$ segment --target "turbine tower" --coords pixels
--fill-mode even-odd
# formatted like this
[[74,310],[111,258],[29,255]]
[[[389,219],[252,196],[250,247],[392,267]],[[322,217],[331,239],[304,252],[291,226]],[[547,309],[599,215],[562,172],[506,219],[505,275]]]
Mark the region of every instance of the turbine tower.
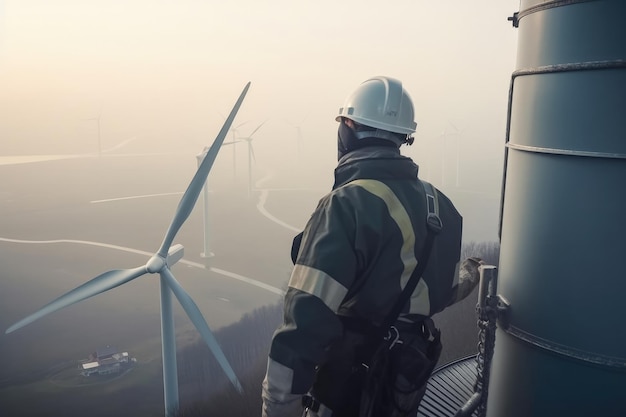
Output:
[[241,141],[237,139],[237,134],[239,127],[240,127],[247,123],[247,121],[243,122],[236,126],[230,129],[232,134],[232,140],[229,142],[225,142],[224,145],[232,145],[233,147],[233,181],[236,181],[236,143],[240,142]]
[[[201,258],[207,259],[216,256],[211,250],[210,237],[210,204],[208,177],[203,186],[203,215],[204,233],[203,244],[204,250],[200,254]],[[205,146],[201,152],[196,156],[198,167],[201,164],[210,148]],[[235,140],[228,142],[224,142],[221,146],[234,144],[241,141]]]
[[242,137],[238,139],[242,140],[247,142],[248,148],[248,197],[252,196],[251,195],[252,187],[252,162],[253,158],[256,161],[252,144],[253,136],[267,121],[263,121],[257,128],[256,127],[248,137]]
[[196,304],[178,282],[170,270],[173,265],[183,257],[184,249],[180,244],[171,246],[177,233],[191,213],[222,144],[250,86],[248,81],[211,147],[210,147],[181,200],[161,245],[156,254],[151,257],[146,264],[132,269],[108,271],[79,286],[46,305],[36,312],[14,324],[6,330],[7,334],[25,326],[55,311],[112,289],[147,274],[159,274],[161,291],[161,326],[165,415],[169,417],[175,413],[179,404],[175,336],[171,294],[173,293],[196,328],[215,356],[224,371],[234,386],[242,393],[243,389],[209,327]]
[[307,116],[305,116],[298,124],[294,124],[288,121],[286,122],[290,125],[296,129],[296,142],[297,160],[299,163],[300,159],[302,140],[301,124],[305,121]]
[[556,1],[542,2],[522,0],[518,11],[510,19],[519,32],[516,69],[512,74],[509,89],[499,233],[501,240],[498,280],[499,295],[510,305],[508,321],[497,329],[487,408],[488,417],[615,416],[626,416],[626,333],[624,329],[626,283],[623,259],[626,252],[626,194],[623,187],[626,174],[626,142],[623,128],[626,111],[626,28],[623,20],[626,10],[626,2],[613,0]]

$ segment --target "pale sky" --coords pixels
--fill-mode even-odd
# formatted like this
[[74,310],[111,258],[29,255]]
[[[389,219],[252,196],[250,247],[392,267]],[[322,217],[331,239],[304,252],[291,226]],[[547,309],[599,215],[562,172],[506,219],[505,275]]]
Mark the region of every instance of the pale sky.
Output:
[[334,163],[336,144],[335,116],[345,97],[364,80],[374,75],[386,75],[401,79],[415,102],[417,124],[416,145],[403,152],[426,166],[443,150],[440,135],[454,133],[453,126],[461,132],[461,153],[476,152],[478,158],[502,158],[509,79],[515,65],[516,31],[506,19],[518,9],[518,0],[391,0],[387,1],[205,0],[0,0],[0,155],[48,153],[94,152],[97,134],[93,118],[100,116],[103,147],[112,147],[131,137],[139,137],[158,147],[181,143],[192,146],[209,145],[247,80],[253,83],[235,124],[248,121],[240,132],[247,135],[256,125],[268,120],[257,135],[257,158],[284,155],[296,136],[295,125],[301,124],[304,152]]

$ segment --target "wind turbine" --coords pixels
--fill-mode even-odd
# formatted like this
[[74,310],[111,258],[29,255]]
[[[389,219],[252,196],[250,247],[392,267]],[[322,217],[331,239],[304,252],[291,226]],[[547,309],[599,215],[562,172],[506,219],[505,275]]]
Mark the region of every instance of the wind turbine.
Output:
[[103,273],[54,300],[36,312],[14,324],[6,330],[7,334],[25,326],[55,311],[112,289],[147,274],[159,274],[161,291],[161,323],[165,414],[170,417],[178,409],[179,403],[175,337],[171,294],[173,293],[235,387],[242,393],[242,387],[196,304],[173,276],[170,268],[183,257],[184,250],[182,245],[172,245],[174,238],[192,211],[221,146],[250,86],[248,81],[239,97],[214,142],[211,146],[182,197],[175,214],[161,245],[156,254],[151,257],[146,264],[132,269],[114,270]]
[[239,139],[247,142],[248,148],[248,197],[252,196],[251,195],[252,187],[252,162],[253,158],[256,161],[252,144],[253,136],[267,121],[263,121],[257,128],[256,127],[248,137],[240,137]]
[[297,160],[298,162],[300,159],[301,147],[302,137],[301,126],[304,121],[305,121],[307,116],[305,116],[298,124],[294,124],[288,121],[286,122],[296,129],[297,136],[296,138]]
[[[203,193],[203,214],[204,236],[203,242],[204,250],[200,255],[201,257],[206,259],[211,258],[216,255],[210,250],[211,245],[210,242],[210,215],[209,192],[209,188],[208,179],[204,182]],[[236,175],[235,168],[236,154],[234,148],[236,143],[241,142],[236,137],[237,128],[248,122],[244,122],[230,129],[233,134],[233,139],[229,142],[224,142],[221,146],[229,145],[233,145],[233,174]],[[198,165],[200,165],[205,156],[208,151],[209,147],[204,147],[204,149],[196,156]]]
[[233,147],[233,180],[236,181],[236,143],[240,142],[241,141],[237,139],[237,134],[239,127],[240,127],[247,123],[247,121],[243,122],[236,126],[230,129],[232,133],[232,140],[229,142],[225,142],[224,145],[232,145]]

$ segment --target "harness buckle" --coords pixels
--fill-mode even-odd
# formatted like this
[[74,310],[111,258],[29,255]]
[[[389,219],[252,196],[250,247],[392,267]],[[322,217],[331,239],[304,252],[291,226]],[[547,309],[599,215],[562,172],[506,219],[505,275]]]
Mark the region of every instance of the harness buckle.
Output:
[[442,230],[443,226],[441,219],[434,213],[429,213],[427,217],[427,227],[435,234],[437,234]]
[[[305,394],[302,398],[302,405],[305,410],[305,413],[309,410],[316,412],[319,410],[320,406],[320,402],[313,397],[313,396],[309,394]],[[303,415],[307,415],[308,414],[303,414]]]

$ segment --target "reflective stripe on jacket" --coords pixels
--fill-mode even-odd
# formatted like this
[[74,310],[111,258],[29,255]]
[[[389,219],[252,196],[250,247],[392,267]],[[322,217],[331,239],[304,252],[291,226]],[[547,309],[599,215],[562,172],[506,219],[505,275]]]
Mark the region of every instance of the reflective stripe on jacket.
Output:
[[[331,345],[342,337],[343,329],[337,315],[354,316],[379,324],[391,308],[419,261],[426,234],[426,204],[423,186],[417,179],[417,166],[395,148],[380,147],[355,150],[341,159],[335,172],[335,184],[332,191],[321,199],[304,230],[284,303],[284,323],[274,334],[269,356],[267,373],[263,385],[264,417],[294,417],[294,406],[312,386],[316,367],[324,363]],[[462,219],[448,198],[436,191],[443,230],[436,239],[424,274],[401,316],[403,320],[416,321],[441,311],[455,300],[455,284],[458,279],[458,265],[460,254]]]

